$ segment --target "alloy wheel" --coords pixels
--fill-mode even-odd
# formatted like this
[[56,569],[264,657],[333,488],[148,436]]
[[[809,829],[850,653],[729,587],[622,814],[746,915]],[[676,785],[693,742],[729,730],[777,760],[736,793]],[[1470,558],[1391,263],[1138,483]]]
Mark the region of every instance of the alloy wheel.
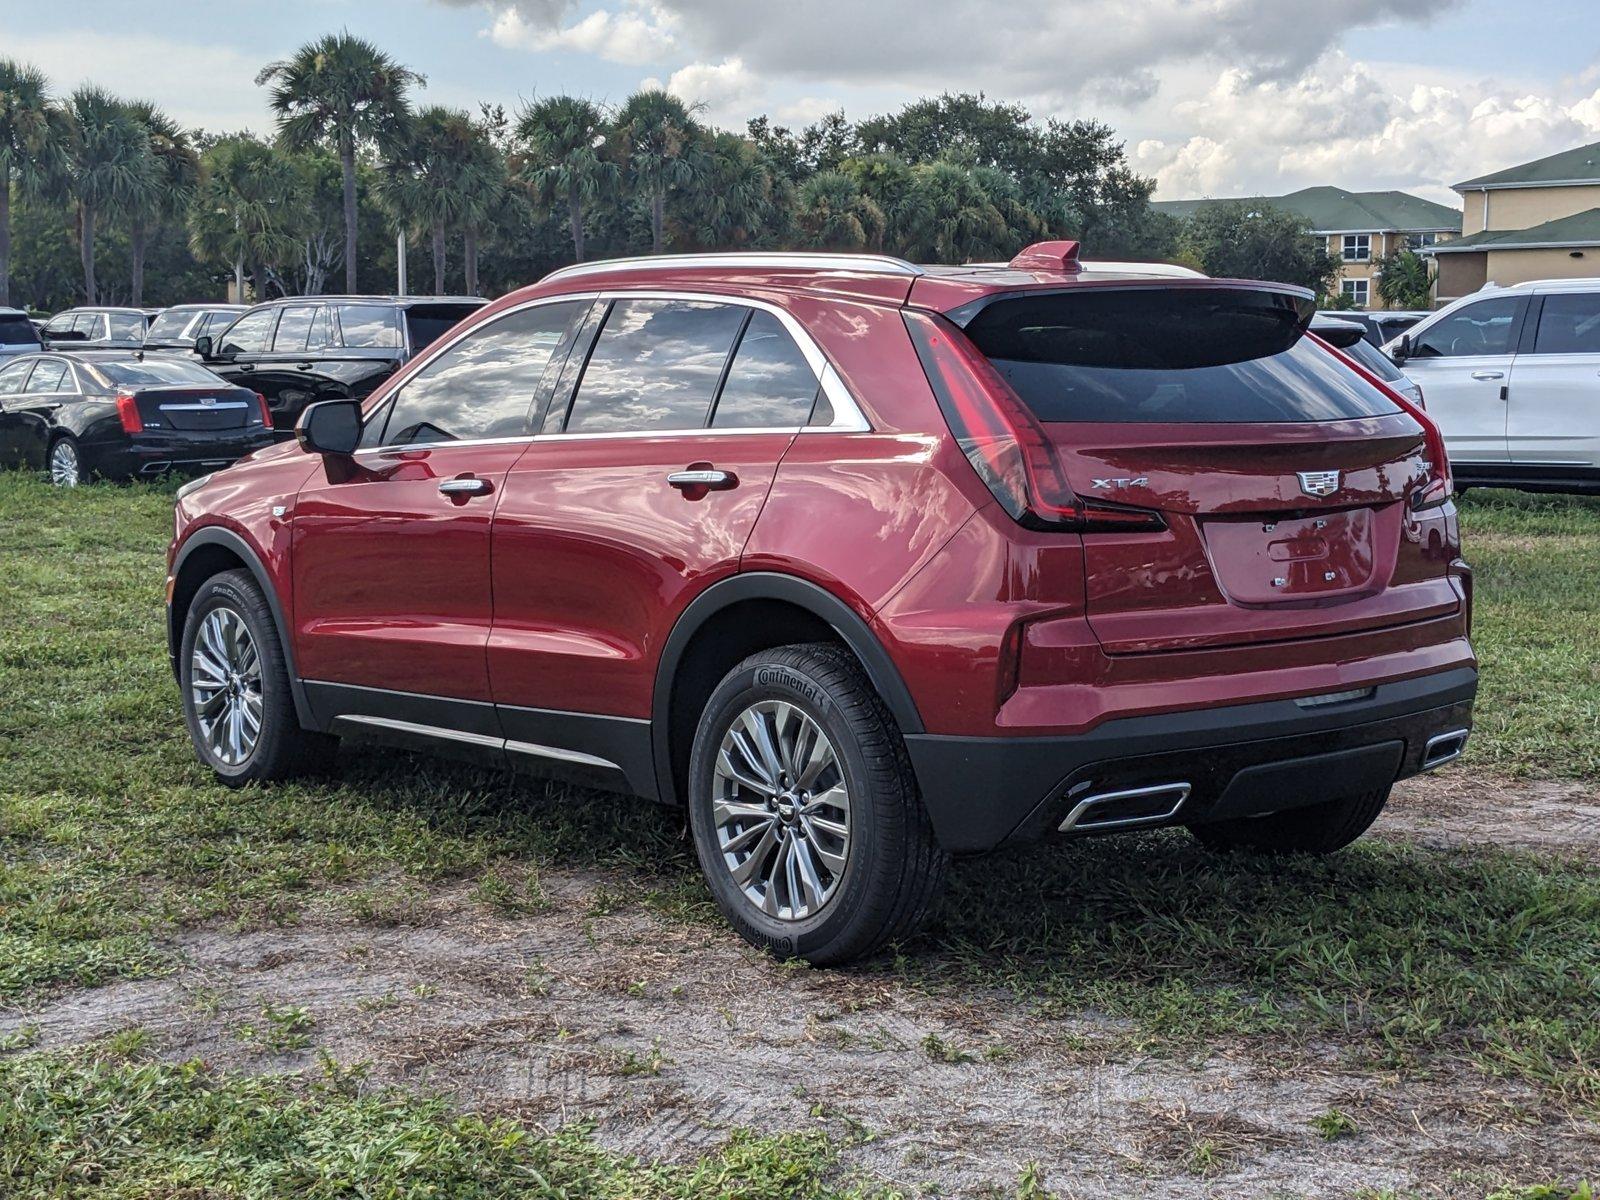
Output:
[[207,611],[196,635],[190,661],[190,696],[201,735],[209,752],[221,763],[231,767],[241,765],[253,752],[262,732],[263,710],[260,654],[241,615],[224,605]]
[[71,441],[63,440],[57,442],[51,449],[49,457],[49,473],[52,484],[59,487],[75,487],[81,482],[81,463],[75,446]]
[[720,743],[713,775],[713,820],[725,867],[746,898],[771,918],[794,921],[813,916],[833,897],[844,874],[850,844],[850,798],[838,755],[817,721],[792,703],[769,699],[749,705],[733,721]]

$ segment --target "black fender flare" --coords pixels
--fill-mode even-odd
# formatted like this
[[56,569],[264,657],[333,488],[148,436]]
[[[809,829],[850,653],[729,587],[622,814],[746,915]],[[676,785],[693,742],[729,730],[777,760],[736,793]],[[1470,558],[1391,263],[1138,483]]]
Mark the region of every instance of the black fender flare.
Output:
[[925,730],[911,694],[892,659],[866,621],[844,601],[822,587],[800,577],[774,572],[745,572],[717,581],[693,600],[680,615],[667,638],[657,667],[652,702],[652,740],[659,799],[671,803],[678,803],[669,746],[671,693],[681,659],[691,639],[713,615],[735,604],[749,600],[774,600],[793,604],[828,624],[858,659],[904,734],[920,734]]
[[[174,579],[181,577],[184,564],[195,551],[207,546],[220,546],[241,559],[252,575],[265,598],[274,623],[283,655],[297,717],[301,725],[308,729],[319,729],[295,664],[293,643],[287,621],[267,570],[256,552],[242,536],[225,527],[207,526],[192,534],[178,551],[172,568]],[[178,659],[185,614],[168,610],[168,647],[175,678],[179,678]]]

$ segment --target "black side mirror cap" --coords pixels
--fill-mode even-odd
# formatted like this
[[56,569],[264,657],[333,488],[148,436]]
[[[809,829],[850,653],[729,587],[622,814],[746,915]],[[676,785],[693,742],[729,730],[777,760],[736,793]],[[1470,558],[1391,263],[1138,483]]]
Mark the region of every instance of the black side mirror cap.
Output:
[[211,335],[199,335],[195,340],[193,348],[195,353],[202,359],[210,359],[213,354],[213,340]]
[[361,403],[353,399],[338,399],[311,404],[303,410],[296,424],[295,433],[298,444],[306,451],[328,455],[351,455],[358,447],[362,429]]

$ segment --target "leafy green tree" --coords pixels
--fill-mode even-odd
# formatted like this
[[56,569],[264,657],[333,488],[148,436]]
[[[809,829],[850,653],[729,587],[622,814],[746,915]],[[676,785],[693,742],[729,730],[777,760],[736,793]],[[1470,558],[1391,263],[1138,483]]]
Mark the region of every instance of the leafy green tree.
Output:
[[237,297],[242,300],[247,269],[263,281],[267,270],[292,259],[301,246],[292,232],[297,215],[294,202],[305,179],[289,154],[246,135],[223,138],[204,153],[202,160],[202,182],[191,205],[189,221],[191,249],[201,259],[229,263],[233,268]]
[[357,291],[357,154],[362,147],[373,142],[386,147],[403,138],[410,112],[408,98],[411,89],[425,79],[369,42],[344,32],[302,46],[291,58],[267,65],[257,76],[257,84],[271,86],[270,105],[279,117],[279,134],[286,147],[297,151],[325,145],[335,150],[341,163],[345,236],[344,261],[347,290]]
[[469,290],[476,285],[476,233],[491,216],[493,206],[504,186],[504,162],[485,129],[463,110],[434,106],[419,112],[410,124],[403,148],[384,164],[379,197],[400,229],[430,236],[436,294],[445,293],[445,236],[452,230],[461,229],[466,242],[465,273]]
[[103,216],[112,217],[139,203],[155,189],[157,170],[148,135],[129,106],[98,87],[90,86],[75,91],[67,102],[68,137],[68,171],[71,194],[75,201],[85,302],[94,305],[98,298],[95,253],[98,220]]
[[1407,309],[1427,309],[1431,307],[1434,277],[1433,263],[1408,248],[1402,248],[1376,262],[1376,291],[1387,307]]
[[1307,287],[1320,294],[1327,291],[1338,270],[1338,263],[1328,254],[1321,241],[1312,237],[1304,221],[1292,213],[1243,202],[1206,204],[1187,220],[1180,236],[1181,249],[1199,262],[1206,273],[1214,276],[1284,282]]
[[922,225],[916,230],[908,252],[925,261],[952,263],[1009,257],[1011,239],[1006,219],[973,171],[951,162],[932,162],[914,168],[913,174],[925,213]]
[[628,180],[639,190],[647,204],[653,253],[664,252],[666,202],[669,191],[692,183],[694,171],[686,152],[700,129],[684,102],[660,89],[647,89],[633,94],[618,113],[615,122],[615,138],[626,166]]
[[150,236],[154,229],[185,214],[199,182],[200,170],[199,157],[185,134],[164,112],[148,102],[134,102],[128,106],[132,117],[144,131],[152,159],[152,169],[144,185],[131,195],[123,209],[130,240],[130,279],[131,305],[140,306],[143,302],[145,264]]
[[38,69],[7,59],[0,59],[0,306],[11,305],[11,203],[13,186],[21,197],[42,197],[58,180],[65,167],[66,132],[62,114],[49,95],[47,78]]
[[903,160],[892,154],[877,152],[845,159],[838,169],[855,182],[864,196],[873,202],[883,215],[885,225],[884,246],[895,253],[914,254],[916,241],[932,220],[928,195],[918,184],[912,168]]
[[796,221],[803,245],[815,248],[845,251],[881,248],[885,227],[884,214],[850,176],[840,171],[823,171],[813,175],[798,189]]
[[528,106],[518,117],[514,135],[522,148],[517,174],[546,213],[564,203],[575,261],[583,262],[585,247],[584,211],[615,187],[620,177],[619,166],[605,155],[610,130],[603,111],[590,100],[561,94]]
[[783,192],[761,152],[750,139],[719,131],[700,140],[691,151],[694,170],[694,181],[681,193],[680,214],[672,223],[676,239],[688,248],[737,249],[760,243],[774,226]]

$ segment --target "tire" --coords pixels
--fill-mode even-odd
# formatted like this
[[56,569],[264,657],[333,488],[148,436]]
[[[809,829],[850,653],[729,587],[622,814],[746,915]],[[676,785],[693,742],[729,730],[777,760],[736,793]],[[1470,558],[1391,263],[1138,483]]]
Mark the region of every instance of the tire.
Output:
[[1190,831],[1205,847],[1220,851],[1238,850],[1267,855],[1301,854],[1324,855],[1339,850],[1358,839],[1371,825],[1385,806],[1392,789],[1386,786],[1370,792],[1278,813],[1191,826]]
[[51,483],[56,487],[71,488],[87,482],[87,473],[84,467],[80,451],[75,439],[69,436],[63,436],[51,443],[47,455],[46,467]]
[[[784,958],[800,958],[820,966],[850,962],[909,935],[921,924],[942,886],[949,859],[933,837],[899,729],[851,654],[832,644],[803,644],[762,651],[737,664],[712,692],[696,730],[689,766],[689,817],[699,859],[715,900],[734,929],[751,943]],[[784,775],[778,791],[764,785],[773,772],[760,766],[759,729],[765,729]],[[743,883],[734,877],[741,868],[753,872]],[[732,780],[729,767],[747,782]],[[743,815],[730,815],[730,801]]]
[[[251,573],[241,569],[219,573],[203,582],[188,607],[180,646],[179,678],[186,725],[199,757],[228,787],[279,780],[320,771],[330,765],[337,738],[301,728],[296,714],[285,659],[270,609]],[[238,712],[238,725],[231,724],[233,712]],[[254,737],[250,732],[252,716],[255,722]]]

